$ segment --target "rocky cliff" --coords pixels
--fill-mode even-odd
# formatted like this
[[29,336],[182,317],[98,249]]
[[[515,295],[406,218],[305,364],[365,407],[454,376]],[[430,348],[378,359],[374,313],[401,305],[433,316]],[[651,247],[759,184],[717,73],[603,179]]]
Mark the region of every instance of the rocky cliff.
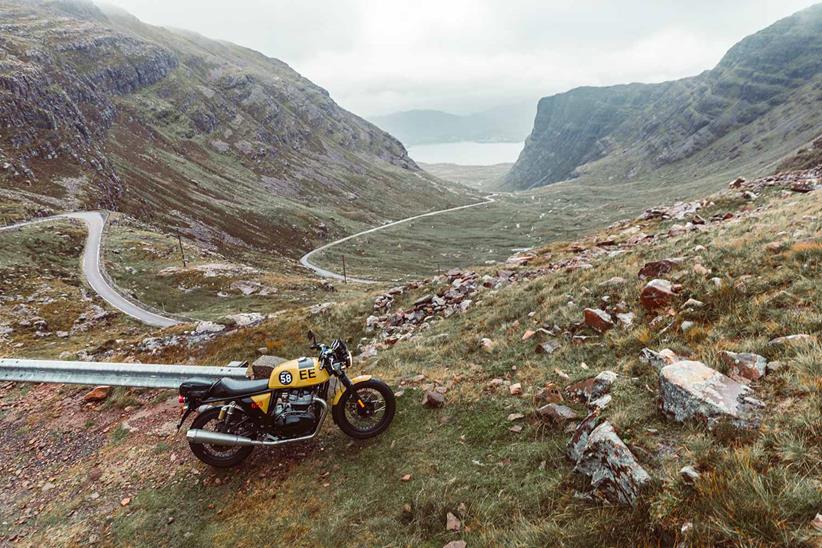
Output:
[[338,233],[444,203],[458,203],[466,198],[422,175],[400,142],[373,125],[339,107],[327,93],[282,62],[232,44],[210,40],[196,34],[146,25],[125,12],[82,1],[8,1],[0,6],[0,187],[10,196],[58,209],[70,198],[83,206],[117,209],[162,225],[179,227],[206,242],[284,250],[308,248],[316,237],[316,227],[325,224]]
[[634,84],[601,88],[580,88],[541,99],[533,130],[520,157],[505,181],[512,188],[530,188],[581,176],[604,180],[651,177],[660,171],[698,176],[750,163],[761,169],[819,135],[822,109],[822,5],[816,5],[786,18],[743,40],[731,48],[716,67],[697,76],[658,84]]

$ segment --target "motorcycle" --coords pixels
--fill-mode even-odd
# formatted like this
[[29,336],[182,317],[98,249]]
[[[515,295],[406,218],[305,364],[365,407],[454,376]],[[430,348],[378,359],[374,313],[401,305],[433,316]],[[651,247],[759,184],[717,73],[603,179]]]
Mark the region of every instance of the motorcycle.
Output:
[[283,363],[274,368],[268,379],[252,380],[221,379],[215,382],[194,379],[180,384],[179,399],[183,409],[178,431],[192,411],[197,413],[186,435],[191,450],[198,459],[211,466],[223,468],[235,466],[247,458],[255,447],[271,447],[311,440],[319,434],[329,409],[336,425],[348,436],[360,440],[376,437],[390,426],[397,408],[393,390],[383,382],[369,375],[362,375],[350,379],[345,370],[352,366],[352,357],[344,342],[337,338],[330,346],[318,343],[312,331],[308,331],[311,349],[320,351],[317,358],[303,357]]

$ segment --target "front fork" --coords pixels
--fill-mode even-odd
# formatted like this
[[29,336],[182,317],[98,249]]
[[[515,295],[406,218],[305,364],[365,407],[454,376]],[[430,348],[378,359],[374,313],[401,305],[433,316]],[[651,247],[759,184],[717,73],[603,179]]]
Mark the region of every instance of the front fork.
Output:
[[340,382],[342,383],[346,390],[346,391],[350,390],[351,391],[360,412],[364,412],[366,409],[366,404],[358,394],[355,385],[348,377],[345,372],[341,371],[339,375]]

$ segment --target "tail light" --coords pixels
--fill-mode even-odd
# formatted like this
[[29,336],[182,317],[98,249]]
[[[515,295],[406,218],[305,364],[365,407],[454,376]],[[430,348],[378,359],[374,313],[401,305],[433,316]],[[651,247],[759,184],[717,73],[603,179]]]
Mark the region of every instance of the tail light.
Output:
[[185,403],[185,397],[183,395],[179,395],[178,398],[178,403],[183,404]]

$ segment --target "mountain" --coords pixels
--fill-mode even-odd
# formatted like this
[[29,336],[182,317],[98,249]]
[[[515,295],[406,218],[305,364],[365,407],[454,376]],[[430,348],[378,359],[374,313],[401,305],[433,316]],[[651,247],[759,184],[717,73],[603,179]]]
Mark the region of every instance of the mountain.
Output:
[[634,84],[605,87],[584,87],[540,99],[533,129],[517,162],[505,180],[507,187],[515,189],[532,188],[572,178],[596,180],[669,178],[686,176],[699,179],[742,167],[757,172],[772,170],[780,158],[818,137],[822,126],[822,4],[818,4],[779,21],[733,46],[715,68],[689,78],[656,84]]
[[407,145],[413,145],[465,141],[488,142],[523,142],[533,125],[535,110],[531,101],[497,107],[469,115],[457,115],[435,110],[411,110],[371,118],[372,122],[394,136]]
[[292,255],[313,245],[321,232],[340,233],[442,205],[464,203],[465,196],[422,173],[398,141],[370,123],[337,106],[326,91],[301,76],[283,62],[233,44],[208,39],[190,32],[149,26],[117,8],[100,8],[84,1],[9,0],[0,4],[0,163],[0,190],[5,198],[27,204],[31,208],[64,209],[68,207],[116,209],[165,227],[176,227],[206,243],[233,248],[260,248]]

